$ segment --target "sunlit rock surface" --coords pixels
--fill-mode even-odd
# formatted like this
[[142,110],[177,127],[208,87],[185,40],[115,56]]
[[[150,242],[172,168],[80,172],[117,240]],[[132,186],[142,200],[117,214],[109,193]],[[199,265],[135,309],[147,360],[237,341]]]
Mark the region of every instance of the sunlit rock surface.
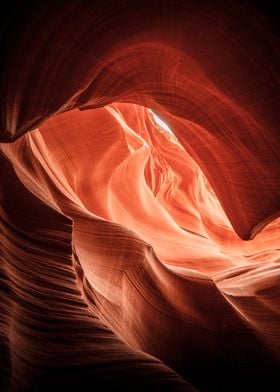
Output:
[[3,13],[1,32],[1,85],[0,174],[1,178],[0,351],[0,390],[12,392],[62,390],[66,388],[105,390],[228,391],[279,390],[280,332],[280,234],[279,41],[275,21],[261,8],[229,2],[204,3],[168,1],[128,1],[102,2],[79,1],[35,3],[22,1],[11,5]]

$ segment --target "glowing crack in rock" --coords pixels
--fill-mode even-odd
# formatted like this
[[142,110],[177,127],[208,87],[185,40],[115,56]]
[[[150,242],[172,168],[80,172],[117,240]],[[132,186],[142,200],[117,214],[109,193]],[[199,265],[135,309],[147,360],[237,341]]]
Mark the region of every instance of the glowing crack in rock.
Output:
[[149,110],[152,114],[155,121],[160,127],[169,133],[175,136],[174,134],[168,125],[157,115],[151,110]]
[[280,224],[279,55],[278,24],[265,8],[242,2],[208,2],[158,0],[89,2],[80,1],[10,2],[1,14],[1,62],[0,85],[1,98],[0,161],[0,392],[99,391],[267,391],[279,391],[280,340]]

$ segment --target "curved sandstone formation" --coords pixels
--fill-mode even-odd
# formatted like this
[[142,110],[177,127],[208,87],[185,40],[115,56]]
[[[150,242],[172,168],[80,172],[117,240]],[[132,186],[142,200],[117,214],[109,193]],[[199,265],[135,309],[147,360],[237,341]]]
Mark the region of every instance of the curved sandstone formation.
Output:
[[[4,391],[36,391],[63,390],[67,388],[108,390],[226,391],[277,390],[280,355],[280,246],[280,142],[278,132],[279,45],[273,20],[258,8],[225,2],[204,3],[168,1],[127,1],[101,3],[84,1],[36,3],[22,1],[7,9],[1,30],[1,127],[0,131],[1,177],[0,351],[0,389]],[[165,121],[173,132],[166,130],[153,113]]]

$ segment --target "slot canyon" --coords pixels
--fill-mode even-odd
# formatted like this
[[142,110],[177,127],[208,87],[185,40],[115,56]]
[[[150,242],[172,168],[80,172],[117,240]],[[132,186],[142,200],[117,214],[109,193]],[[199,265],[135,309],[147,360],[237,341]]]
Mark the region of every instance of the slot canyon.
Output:
[[280,52],[279,30],[276,9],[268,2],[239,1],[149,0],[88,0],[50,1],[15,0],[1,4],[0,45],[0,101],[1,113],[0,146],[0,392],[95,391],[132,391],[271,392],[280,390]]

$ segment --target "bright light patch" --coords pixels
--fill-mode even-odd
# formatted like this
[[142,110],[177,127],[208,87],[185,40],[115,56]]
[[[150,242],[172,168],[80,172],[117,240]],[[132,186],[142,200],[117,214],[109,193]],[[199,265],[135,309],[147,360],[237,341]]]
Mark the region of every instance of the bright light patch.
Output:
[[149,108],[150,113],[152,113],[154,120],[161,128],[174,136],[175,136],[174,134],[168,125],[157,115],[150,109]]

